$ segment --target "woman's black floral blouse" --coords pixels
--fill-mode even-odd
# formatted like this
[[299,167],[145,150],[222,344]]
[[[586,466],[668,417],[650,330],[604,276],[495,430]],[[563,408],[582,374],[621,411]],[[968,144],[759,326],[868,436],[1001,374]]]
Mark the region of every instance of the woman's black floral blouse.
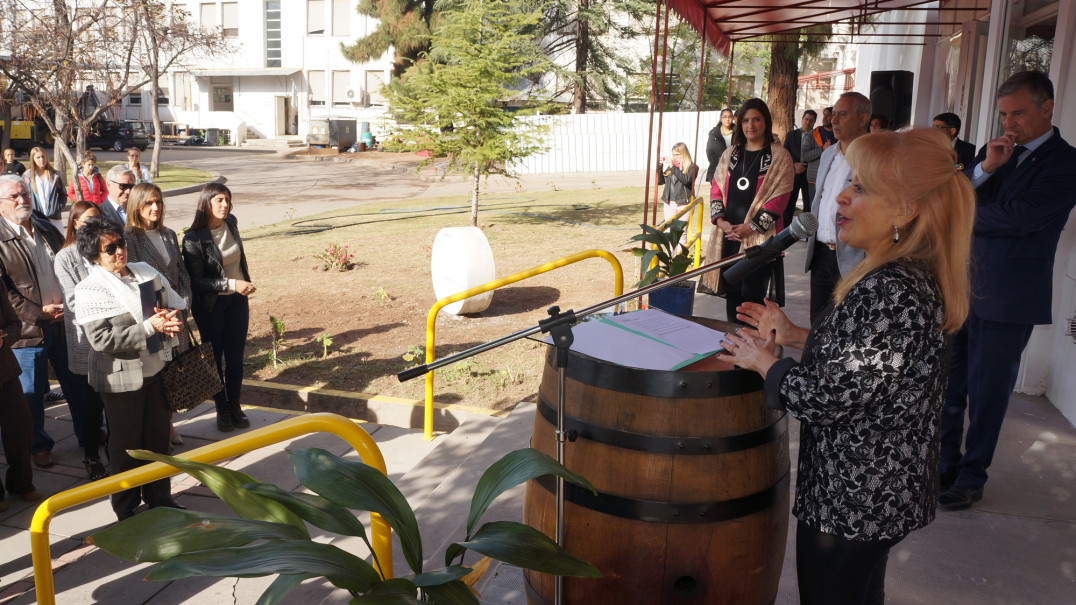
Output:
[[948,340],[942,331],[943,303],[935,280],[928,270],[906,261],[888,263],[866,275],[808,336],[801,363],[787,358],[776,362],[766,376],[767,405],[785,409],[802,422],[794,516],[817,530],[855,540],[897,539],[933,521],[938,494],[937,479],[940,452],[939,427],[947,376]]

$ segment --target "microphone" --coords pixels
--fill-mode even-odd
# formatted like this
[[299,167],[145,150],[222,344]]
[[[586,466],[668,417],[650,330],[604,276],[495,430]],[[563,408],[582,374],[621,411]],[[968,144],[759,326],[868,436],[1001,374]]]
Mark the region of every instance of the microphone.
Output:
[[746,249],[744,253],[745,258],[724,272],[725,279],[731,283],[738,282],[750,273],[774,260],[786,249],[799,240],[805,240],[814,235],[818,228],[818,219],[813,213],[802,213],[795,217],[787,228],[768,239],[760,245]]

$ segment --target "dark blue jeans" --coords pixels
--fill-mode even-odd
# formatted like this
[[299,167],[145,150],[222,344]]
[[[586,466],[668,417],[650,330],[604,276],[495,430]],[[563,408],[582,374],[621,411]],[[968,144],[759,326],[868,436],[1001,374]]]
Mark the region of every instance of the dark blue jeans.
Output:
[[[981,488],[987,482],[987,469],[992,461],[1009,401],[1017,380],[1021,356],[1030,338],[1034,325],[1016,324],[985,320],[971,313],[962,329],[953,336],[949,381],[942,419],[941,442],[941,473],[956,473],[955,485],[973,489]],[[966,438],[963,433],[965,409],[969,419]],[[961,455],[962,442],[965,450]]]
[[[22,370],[20,382],[33,419],[33,440],[31,448],[32,453],[51,451],[56,442],[44,429],[44,396],[49,392],[48,367],[51,366],[66,396],[75,434],[81,448],[86,446],[84,435],[89,423],[86,412],[88,405],[85,397],[74,383],[73,373],[69,369],[63,323],[51,323],[44,328],[44,339],[40,346],[18,348],[13,351]],[[100,429],[100,416],[98,416],[95,431]]]
[[203,341],[212,343],[216,364],[225,387],[214,398],[218,405],[229,403],[239,405],[243,376],[245,347],[249,322],[249,302],[246,296],[238,294],[218,296],[212,309],[207,313],[205,309],[195,308],[193,315]]

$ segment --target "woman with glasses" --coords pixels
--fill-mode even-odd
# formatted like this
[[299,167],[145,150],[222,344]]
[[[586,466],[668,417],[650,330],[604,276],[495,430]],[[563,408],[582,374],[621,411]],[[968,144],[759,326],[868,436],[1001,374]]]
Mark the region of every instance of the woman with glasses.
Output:
[[84,450],[83,464],[91,482],[109,476],[99,455],[103,409],[104,405],[99,394],[90,386],[87,375],[87,362],[91,349],[85,336],[75,322],[75,311],[76,305],[75,290],[78,284],[89,275],[94,265],[80,256],[76,242],[77,231],[87,220],[100,216],[100,209],[91,203],[83,201],[74,203],[69,214],[66,236],[62,248],[55,256],[54,269],[63,294],[65,307],[64,320],[69,369],[73,375],[70,386],[64,392],[69,399],[77,398],[84,401],[83,434],[76,437]]
[[[144,449],[164,454],[168,451],[169,413],[161,373],[169,359],[183,325],[176,317],[186,303],[171,287],[167,279],[146,263],[127,263],[126,242],[120,227],[102,218],[97,217],[85,220],[76,235],[78,251],[93,267],[76,288],[76,320],[91,348],[87,363],[89,385],[102,395],[111,430],[109,444],[111,473],[116,474],[145,464],[127,455],[127,450]],[[112,507],[120,520],[133,516],[141,503],[148,507],[177,507],[171,497],[168,478],[117,493],[112,496]],[[145,293],[158,302],[153,308],[143,308]]]
[[49,161],[47,153],[43,147],[33,147],[30,152],[30,166],[23,175],[23,179],[32,195],[35,209],[50,220],[53,225],[63,234],[64,228],[61,213],[67,203],[67,198],[64,193],[66,186],[60,174],[54,169]]
[[249,318],[248,296],[257,291],[251,281],[236,218],[231,214],[232,202],[230,190],[222,184],[210,183],[203,188],[192,225],[183,239],[184,259],[191,281],[193,293],[192,314],[203,340],[211,343],[224,387],[215,397],[218,430],[225,432],[250,426],[249,420],[241,409],[240,400],[243,376],[243,363]]
[[127,148],[127,166],[135,176],[136,184],[147,183],[152,183],[152,179],[148,167],[140,164],[140,150],[136,147]]
[[[185,302],[187,309],[191,308],[192,299],[190,278],[183,260],[181,250],[176,233],[164,225],[165,206],[160,188],[147,182],[133,186],[126,206],[127,220],[124,235],[127,242],[128,262],[145,262],[165,276]],[[174,445],[183,445],[183,440],[172,425],[170,429],[169,441]],[[179,348],[181,352],[188,348],[187,339],[180,339]],[[185,311],[176,316],[185,323]]]

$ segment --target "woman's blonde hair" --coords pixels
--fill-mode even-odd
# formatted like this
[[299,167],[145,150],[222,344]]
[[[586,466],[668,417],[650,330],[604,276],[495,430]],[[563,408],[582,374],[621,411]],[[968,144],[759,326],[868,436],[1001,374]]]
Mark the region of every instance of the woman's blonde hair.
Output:
[[[138,231],[158,230],[164,223],[165,208],[162,191],[158,186],[151,183],[143,182],[133,187],[129,196],[126,208],[127,220],[125,225],[126,229]],[[157,194],[160,206],[160,217],[156,224],[149,223],[141,215],[141,208],[147,203],[154,192]]]
[[900,258],[907,258],[924,263],[932,270],[941,291],[945,316],[942,329],[950,333],[959,330],[968,315],[970,287],[968,265],[975,208],[975,193],[970,181],[957,168],[957,156],[945,134],[934,128],[918,128],[903,132],[877,132],[857,138],[848,149],[847,158],[856,178],[864,189],[889,201],[897,207],[915,201],[919,213],[899,232],[899,240],[884,248],[881,254],[867,257],[837,284],[833,299],[839,303],[857,282],[877,267]]
[[[36,177],[40,175],[47,175],[50,180],[55,173],[55,170],[48,158],[48,155],[44,147],[36,146],[31,149],[29,154],[30,164],[29,170],[32,176]],[[46,166],[44,171],[39,170],[37,164],[34,160],[34,155],[40,153],[46,158]]]
[[681,157],[687,160],[680,163],[684,170],[692,165],[693,162],[691,154],[686,144],[682,142],[679,142],[672,146],[672,151],[680,153]]

